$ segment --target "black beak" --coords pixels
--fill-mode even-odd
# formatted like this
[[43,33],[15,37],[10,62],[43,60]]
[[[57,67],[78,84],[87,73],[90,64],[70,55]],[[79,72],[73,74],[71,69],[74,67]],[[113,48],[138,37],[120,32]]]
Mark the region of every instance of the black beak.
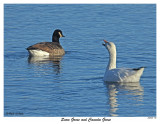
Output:
[[104,45],[106,44],[102,43],[103,46],[106,46]]

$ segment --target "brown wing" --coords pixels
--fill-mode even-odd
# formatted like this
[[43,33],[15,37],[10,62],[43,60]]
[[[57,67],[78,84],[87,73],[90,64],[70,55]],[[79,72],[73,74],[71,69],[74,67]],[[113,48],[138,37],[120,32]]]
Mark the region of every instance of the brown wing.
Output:
[[28,47],[27,50],[36,50],[37,49],[51,53],[54,49],[63,49],[61,45],[59,43],[49,42],[40,42],[42,43],[38,43]]
[[59,43],[53,42],[40,42],[42,43],[38,43],[34,45],[28,47],[27,50],[40,50],[45,51],[51,54],[52,55],[63,55],[65,52],[61,45]]

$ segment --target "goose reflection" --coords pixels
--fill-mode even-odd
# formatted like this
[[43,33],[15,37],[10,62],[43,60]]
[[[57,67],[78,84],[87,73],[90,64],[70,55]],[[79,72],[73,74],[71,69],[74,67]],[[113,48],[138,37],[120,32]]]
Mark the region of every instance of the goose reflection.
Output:
[[124,97],[128,95],[128,97],[132,100],[139,101],[143,101],[143,88],[140,84],[139,82],[133,83],[122,83],[124,82],[120,83],[106,82],[103,83],[106,85],[107,89],[108,103],[106,104],[109,104],[110,108],[109,110],[110,116],[118,116],[117,111],[119,107],[122,104],[118,104],[118,95],[121,95],[122,98],[124,95]]
[[58,74],[60,73],[61,69],[61,60],[63,56],[61,56],[47,57],[43,56],[45,57],[34,56],[36,57],[32,56],[29,56],[28,59],[28,63],[30,64],[34,64],[34,65],[42,67],[42,66],[47,64],[52,67],[53,67],[55,73]]

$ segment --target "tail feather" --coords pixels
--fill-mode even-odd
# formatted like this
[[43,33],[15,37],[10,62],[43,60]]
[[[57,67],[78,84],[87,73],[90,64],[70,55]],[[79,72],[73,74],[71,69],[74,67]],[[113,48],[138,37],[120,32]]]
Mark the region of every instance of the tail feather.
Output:
[[145,67],[141,67],[137,68],[134,68],[132,69],[136,71],[141,69],[142,68],[147,68]]

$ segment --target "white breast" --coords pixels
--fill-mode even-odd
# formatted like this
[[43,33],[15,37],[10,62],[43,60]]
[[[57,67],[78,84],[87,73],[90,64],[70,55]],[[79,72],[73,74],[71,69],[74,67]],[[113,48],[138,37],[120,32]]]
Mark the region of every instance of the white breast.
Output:
[[136,71],[132,69],[119,68],[115,68],[117,69],[106,70],[103,80],[109,82],[139,82],[141,75],[143,74],[144,68],[142,68]]
[[49,56],[49,53],[41,50],[28,50],[30,55],[33,56]]

